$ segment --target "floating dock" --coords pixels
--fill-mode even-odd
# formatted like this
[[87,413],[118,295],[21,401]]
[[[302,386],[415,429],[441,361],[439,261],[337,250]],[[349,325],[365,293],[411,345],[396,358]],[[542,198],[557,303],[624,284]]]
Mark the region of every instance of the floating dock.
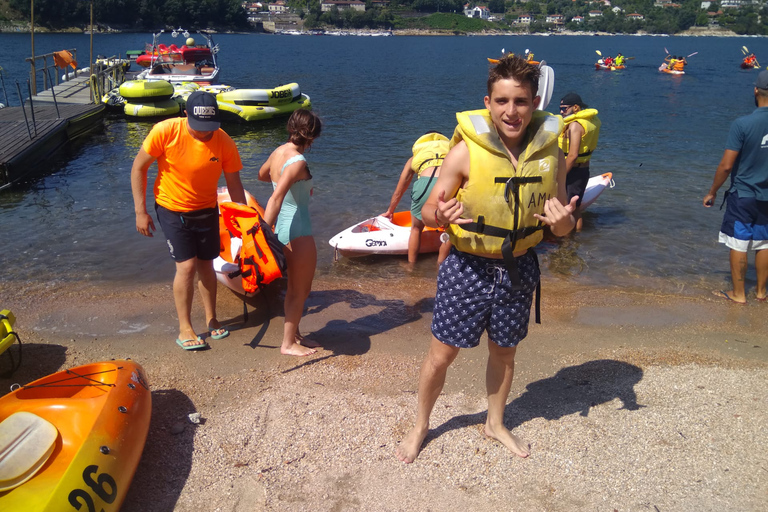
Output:
[[100,125],[104,116],[105,106],[98,97],[95,104],[92,96],[90,75],[76,77],[35,95],[20,107],[7,107],[0,109],[0,191],[39,172],[48,158],[71,141]]

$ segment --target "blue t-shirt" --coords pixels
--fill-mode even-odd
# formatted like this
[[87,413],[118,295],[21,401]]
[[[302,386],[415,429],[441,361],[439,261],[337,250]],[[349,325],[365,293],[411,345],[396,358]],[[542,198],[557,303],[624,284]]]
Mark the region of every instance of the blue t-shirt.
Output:
[[731,173],[731,185],[728,192],[737,191],[740,197],[753,197],[761,201],[768,201],[768,107],[762,107],[756,109],[752,114],[738,118],[732,123],[725,149],[735,151],[739,153]]

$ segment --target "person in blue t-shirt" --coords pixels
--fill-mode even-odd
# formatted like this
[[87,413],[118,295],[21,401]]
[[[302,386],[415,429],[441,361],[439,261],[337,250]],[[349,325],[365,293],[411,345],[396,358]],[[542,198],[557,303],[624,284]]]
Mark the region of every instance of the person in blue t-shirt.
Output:
[[712,207],[718,190],[730,175],[731,183],[725,195],[726,209],[718,240],[730,248],[730,264],[733,287],[731,291],[714,291],[716,295],[740,304],[746,304],[745,280],[748,264],[747,253],[750,249],[756,251],[755,262],[757,280],[756,297],[758,301],[766,301],[766,282],[768,278],[768,70],[764,70],[758,76],[754,89],[755,104],[758,108],[751,114],[737,119],[731,126],[724,154],[716,171],[712,186],[703,200],[704,207]]

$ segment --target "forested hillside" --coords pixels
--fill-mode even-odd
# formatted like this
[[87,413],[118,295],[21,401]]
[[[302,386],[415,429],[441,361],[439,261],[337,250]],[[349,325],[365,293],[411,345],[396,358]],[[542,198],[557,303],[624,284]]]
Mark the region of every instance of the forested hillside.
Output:
[[[181,26],[189,30],[212,28],[222,29],[245,30],[249,28],[246,15],[240,0],[99,0],[93,2],[94,22],[99,24],[117,28],[153,29],[166,26]],[[91,0],[34,0],[35,24],[54,29],[73,27],[84,27],[89,24]],[[9,0],[10,7],[19,12],[28,20],[30,16],[30,0]]]

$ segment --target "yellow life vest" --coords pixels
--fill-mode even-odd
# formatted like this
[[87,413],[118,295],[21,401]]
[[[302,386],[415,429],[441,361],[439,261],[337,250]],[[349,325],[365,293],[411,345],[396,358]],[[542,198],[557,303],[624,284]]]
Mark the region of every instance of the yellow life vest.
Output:
[[458,124],[451,141],[451,147],[464,140],[469,150],[470,168],[468,180],[455,196],[464,206],[464,217],[475,221],[470,224],[450,224],[446,229],[455,248],[466,253],[504,257],[505,263],[511,253],[532,248],[540,242],[543,236],[541,223],[533,217],[534,213],[542,214],[545,201],[556,194],[559,150],[556,143],[557,136],[563,128],[561,118],[542,111],[535,111],[528,127],[523,149],[518,158],[517,168],[512,164],[510,156],[498,135],[487,109],[457,113]]
[[624,63],[624,59],[626,59],[622,56],[618,57],[617,56],[614,62],[615,66],[622,66]]
[[574,163],[584,163],[590,161],[592,152],[596,149],[600,132],[601,122],[597,116],[598,112],[596,109],[588,108],[568,116],[563,119],[564,123],[564,131],[559,135],[558,144],[566,156],[569,154],[570,141],[565,136],[569,124],[573,122],[578,122],[584,130],[580,143],[578,156]]
[[442,134],[433,132],[421,136],[414,144],[412,148],[413,156],[411,168],[414,172],[420,175],[423,170],[432,167],[440,167],[449,149],[449,139]]

